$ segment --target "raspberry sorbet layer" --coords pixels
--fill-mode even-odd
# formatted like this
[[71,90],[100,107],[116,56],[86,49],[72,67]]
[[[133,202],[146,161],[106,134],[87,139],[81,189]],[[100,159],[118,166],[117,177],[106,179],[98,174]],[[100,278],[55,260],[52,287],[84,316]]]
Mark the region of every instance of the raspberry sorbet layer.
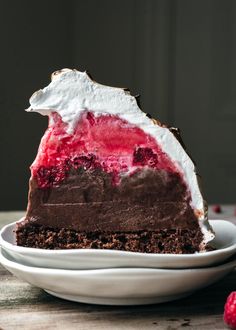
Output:
[[[49,115],[49,126],[41,141],[36,159],[31,167],[31,174],[28,206],[25,220],[17,224],[17,245],[49,249],[85,248],[114,249],[139,252],[166,253],[192,253],[206,249],[209,238],[213,236],[207,224],[204,207],[201,209],[202,196],[198,187],[190,186],[197,184],[196,175],[194,169],[183,167],[188,165],[184,157],[191,162],[178,140],[169,129],[158,124],[143,114],[130,94],[126,102],[131,102],[130,107],[137,106],[137,118],[142,113],[142,125],[136,124],[124,101],[127,93],[120,89],[103,86],[94,82],[84,73],[73,70],[64,70],[56,73],[50,85],[32,96],[30,110],[36,111]],[[153,125],[159,128],[158,134],[154,134]],[[172,157],[171,150],[176,150],[176,154]],[[121,104],[126,110],[123,116]],[[191,175],[195,178],[189,182]],[[60,98],[64,92],[64,98]]]

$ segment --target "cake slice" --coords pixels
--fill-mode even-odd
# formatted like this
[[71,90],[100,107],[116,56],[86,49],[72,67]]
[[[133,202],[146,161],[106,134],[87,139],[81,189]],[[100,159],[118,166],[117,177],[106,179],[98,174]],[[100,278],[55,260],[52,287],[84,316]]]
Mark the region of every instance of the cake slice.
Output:
[[200,190],[194,164],[183,147],[177,130],[166,127],[148,116],[139,108],[135,97],[131,96],[128,90],[100,85],[92,80],[87,73],[75,70],[63,69],[52,74],[52,81],[48,86],[32,95],[28,112],[35,111],[49,116],[49,126],[42,138],[36,158],[31,167],[27,213],[25,219],[17,224],[17,244],[22,246],[50,249],[90,248],[99,249],[112,249],[150,253],[192,253],[205,250],[214,236],[207,220],[207,209]]

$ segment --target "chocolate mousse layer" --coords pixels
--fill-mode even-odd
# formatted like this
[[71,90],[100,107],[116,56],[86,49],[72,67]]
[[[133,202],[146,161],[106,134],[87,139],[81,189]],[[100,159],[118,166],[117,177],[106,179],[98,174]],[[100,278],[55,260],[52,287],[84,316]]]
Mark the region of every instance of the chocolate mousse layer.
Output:
[[[29,203],[25,220],[18,224],[17,241],[19,245],[48,248],[71,248],[75,247],[86,248],[90,247],[126,249],[131,251],[152,252],[162,251],[161,247],[166,242],[167,246],[171,246],[179,253],[186,253],[186,248],[189,252],[198,250],[202,237],[198,222],[189,203],[189,193],[179,173],[169,173],[164,170],[143,169],[130,176],[123,177],[119,185],[114,185],[112,181],[112,175],[99,169],[93,170],[85,170],[81,168],[77,170],[72,169],[66,179],[57,186],[41,189],[34,178],[30,180]],[[142,246],[138,242],[138,236],[142,242]],[[170,247],[166,249],[170,252]]]
[[30,179],[29,203],[25,221],[21,225],[33,224],[48,226],[58,228],[67,228],[82,231],[132,231],[181,228],[182,229],[194,229],[198,228],[198,223],[192,209],[189,204],[189,194],[184,183],[178,173],[168,173],[164,170],[160,171],[150,169],[141,170],[130,176],[125,176],[119,185],[114,185],[110,174],[99,169],[86,171],[81,168],[78,171],[72,170],[65,180],[56,187],[46,188],[39,188],[35,179]]

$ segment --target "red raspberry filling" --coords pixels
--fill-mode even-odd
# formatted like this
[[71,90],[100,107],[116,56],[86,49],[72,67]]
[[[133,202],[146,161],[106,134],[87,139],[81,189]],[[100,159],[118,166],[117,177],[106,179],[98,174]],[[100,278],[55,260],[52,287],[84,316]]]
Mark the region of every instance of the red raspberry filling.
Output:
[[99,168],[111,174],[113,179],[113,184],[119,184],[121,175],[130,174],[144,167],[149,167],[157,169],[163,169],[169,172],[179,172],[173,163],[157,144],[155,139],[141,129],[114,115],[103,115],[96,117],[90,112],[84,112],[81,116],[74,130],[74,134],[69,134],[66,130],[67,126],[58,114],[53,112],[50,117],[49,126],[42,139],[39,148],[37,157],[31,167],[32,176],[36,178],[40,188],[45,188],[57,185],[66,178],[71,168],[77,169],[82,167],[86,170],[92,170]]

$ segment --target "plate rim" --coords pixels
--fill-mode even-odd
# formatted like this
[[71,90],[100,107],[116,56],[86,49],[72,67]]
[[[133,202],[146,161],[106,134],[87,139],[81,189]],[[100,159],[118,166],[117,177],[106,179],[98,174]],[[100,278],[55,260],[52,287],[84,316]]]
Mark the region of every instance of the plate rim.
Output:
[[[189,273],[196,272],[200,273],[217,270],[223,270],[226,268],[232,268],[236,267],[236,253],[233,260],[228,260],[220,264],[206,267],[196,268],[176,268],[172,269],[168,268],[138,267],[123,267],[111,268],[89,269],[85,270],[85,269],[78,270],[70,269],[65,269],[51,268],[30,266],[24,265],[15,261],[10,260],[2,254],[2,251],[0,247],[0,262],[5,268],[5,265],[18,270],[23,271],[27,273],[37,273],[55,275],[55,274],[60,275],[73,273],[75,275],[79,274],[90,275],[101,275],[107,273],[112,273],[129,274],[136,271],[141,271],[147,273],[153,272],[158,273],[166,273],[166,272],[174,274],[185,272],[183,273]],[[229,258],[232,259],[233,257]]]

